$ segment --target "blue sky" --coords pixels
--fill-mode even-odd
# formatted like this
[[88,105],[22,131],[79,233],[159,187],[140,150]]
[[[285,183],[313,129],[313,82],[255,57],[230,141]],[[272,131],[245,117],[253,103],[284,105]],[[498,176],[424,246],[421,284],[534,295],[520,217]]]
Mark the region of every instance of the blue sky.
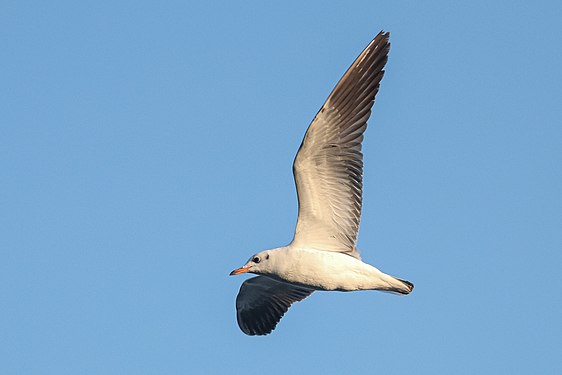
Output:
[[[269,373],[387,373],[391,374],[556,373],[562,366],[561,284],[562,244],[562,3],[554,1],[474,1],[462,3],[445,1],[249,2],[54,1],[50,2],[4,1],[0,7],[0,37],[2,41],[0,152],[0,297],[0,372],[4,374],[90,374]],[[415,292],[405,298],[376,292],[318,293],[292,307],[272,335],[247,338],[236,326],[234,300],[243,277],[227,276],[257,250],[285,245],[292,239],[297,207],[290,165],[309,123],[349,64],[381,29],[391,32],[391,55],[364,142],[365,166],[364,208],[359,241],[364,260],[416,284]]]

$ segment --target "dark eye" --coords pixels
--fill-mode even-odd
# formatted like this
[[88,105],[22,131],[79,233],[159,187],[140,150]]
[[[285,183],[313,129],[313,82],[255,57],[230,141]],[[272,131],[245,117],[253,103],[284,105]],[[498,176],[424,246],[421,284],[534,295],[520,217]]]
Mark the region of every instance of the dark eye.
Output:
[[252,261],[255,263],[259,263],[260,262],[260,258],[256,256],[257,257],[254,257]]

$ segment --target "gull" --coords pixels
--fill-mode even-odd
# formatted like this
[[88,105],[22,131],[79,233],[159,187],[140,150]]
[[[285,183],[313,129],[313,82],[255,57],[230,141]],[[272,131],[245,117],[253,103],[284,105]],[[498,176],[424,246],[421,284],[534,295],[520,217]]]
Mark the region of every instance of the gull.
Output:
[[389,275],[362,261],[356,245],[362,205],[362,185],[363,165],[362,142],[371,110],[383,76],[390,46],[389,33],[381,31],[361,53],[337,84],[309,126],[293,163],[293,171],[298,197],[298,217],[293,240],[288,246],[262,251],[252,256],[245,265],[233,271],[229,275],[248,273],[259,275],[243,282],[236,299],[237,321],[240,328],[246,335],[266,335],[271,333],[292,304],[302,300],[315,291],[343,291],[376,290],[398,294],[409,294],[413,289],[413,283]]

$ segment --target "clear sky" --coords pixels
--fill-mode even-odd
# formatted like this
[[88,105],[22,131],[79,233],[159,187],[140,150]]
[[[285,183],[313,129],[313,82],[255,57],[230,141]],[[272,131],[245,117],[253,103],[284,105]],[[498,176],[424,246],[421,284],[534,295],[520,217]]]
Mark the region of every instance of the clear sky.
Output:
[[[95,1],[3,1],[0,7],[1,68],[0,75],[0,374],[193,374],[254,373],[391,374],[558,373],[562,367],[562,77],[562,1],[285,1],[281,2],[137,1]],[[411,280],[417,288],[406,298],[377,292],[317,293],[292,307],[272,335],[264,337],[246,337],[236,325],[234,300],[244,276],[227,276],[258,250],[286,245],[292,239],[297,209],[291,164],[307,126],[347,67],[381,29],[391,32],[391,55],[365,138],[364,208],[359,241],[364,260],[391,274]]]

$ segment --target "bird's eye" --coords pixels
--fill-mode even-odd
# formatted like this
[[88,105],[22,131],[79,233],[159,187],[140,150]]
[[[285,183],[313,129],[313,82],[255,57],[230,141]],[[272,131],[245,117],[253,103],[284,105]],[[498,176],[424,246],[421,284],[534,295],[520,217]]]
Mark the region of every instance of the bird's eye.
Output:
[[252,261],[255,263],[259,263],[260,262],[260,258],[256,256],[257,257],[254,257]]

